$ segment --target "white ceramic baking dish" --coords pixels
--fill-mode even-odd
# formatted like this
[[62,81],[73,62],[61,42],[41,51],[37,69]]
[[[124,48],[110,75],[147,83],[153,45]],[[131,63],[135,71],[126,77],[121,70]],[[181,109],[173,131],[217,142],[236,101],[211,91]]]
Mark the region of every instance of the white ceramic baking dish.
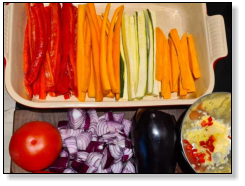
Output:
[[[62,108],[81,107],[85,108],[114,107],[146,107],[155,106],[178,105],[189,105],[195,102],[200,97],[212,92],[214,87],[214,78],[213,63],[220,58],[227,56],[227,45],[225,27],[223,17],[219,15],[215,16],[207,16],[206,3],[149,3],[125,4],[125,11],[129,13],[140,10],[145,9],[155,10],[157,13],[157,26],[161,27],[161,28],[167,36],[172,28],[177,28],[181,37],[184,32],[192,33],[195,40],[202,76],[196,83],[197,92],[188,96],[186,100],[178,99],[177,95],[173,94],[171,100],[164,100],[159,98],[147,97],[140,101],[122,101],[116,102],[111,99],[105,98],[103,103],[97,103],[92,99],[88,99],[83,103],[79,102],[74,96],[69,100],[64,100],[63,96],[55,98],[47,97],[47,100],[41,101],[36,98],[32,100],[28,100],[23,83],[23,77],[24,79],[22,60],[23,48],[24,32],[27,18],[25,4],[21,3],[12,3],[9,5],[4,7],[4,55],[7,61],[5,72],[5,81],[8,92],[13,99],[22,104],[30,107],[41,108]],[[105,8],[105,4],[99,3],[96,5],[98,14],[103,12]],[[110,16],[119,5],[119,3],[112,3]]]

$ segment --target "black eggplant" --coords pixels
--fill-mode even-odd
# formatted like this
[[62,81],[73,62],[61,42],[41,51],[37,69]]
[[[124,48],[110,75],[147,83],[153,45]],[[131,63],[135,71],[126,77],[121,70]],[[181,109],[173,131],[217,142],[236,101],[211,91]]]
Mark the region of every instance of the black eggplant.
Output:
[[174,116],[167,114],[163,112],[152,110],[139,110],[136,114],[133,119],[133,124],[131,132],[132,138],[133,147],[135,156],[136,164],[136,168],[138,173],[156,173],[154,174],[163,173],[174,173],[176,165],[176,144],[177,140],[176,129],[176,121]]

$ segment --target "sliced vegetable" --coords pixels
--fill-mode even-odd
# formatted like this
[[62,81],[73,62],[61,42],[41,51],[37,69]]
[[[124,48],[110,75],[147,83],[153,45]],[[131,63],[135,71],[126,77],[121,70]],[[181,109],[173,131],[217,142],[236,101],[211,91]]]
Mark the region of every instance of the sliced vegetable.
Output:
[[139,74],[139,78],[136,96],[136,98],[141,99],[145,96],[147,87],[147,65],[148,61],[147,56],[147,42],[146,29],[145,16],[143,11],[139,11],[138,14],[137,26],[138,30],[138,35],[139,53]]
[[[112,50],[112,54],[113,60],[116,79],[117,88],[117,92],[119,93],[123,90],[121,90],[120,77],[120,72],[121,74],[120,67],[120,53],[121,35],[121,28],[122,16],[124,11],[124,7],[122,4],[121,8],[120,12],[119,10],[117,21],[115,25],[113,40],[113,44],[114,46]],[[116,96],[116,99],[117,101],[121,98],[118,96]]]
[[[93,21],[92,16],[88,8],[86,10],[86,14],[88,17],[91,30],[92,40],[92,47],[93,59],[93,63],[95,75],[95,99],[98,103],[99,102],[103,101],[103,95],[101,83],[100,65],[100,55],[99,42],[98,37],[96,33],[96,27]],[[96,20],[98,19],[95,16]],[[98,22],[96,21],[95,21],[96,23]]]
[[63,173],[66,168],[68,167],[69,163],[69,158],[67,157],[60,157],[49,167],[49,171],[57,173]]
[[109,145],[109,150],[113,158],[118,160],[119,159],[123,157],[123,153],[122,149],[118,146],[114,145]]
[[155,75],[157,80],[161,82],[163,77],[163,71],[162,73],[163,65],[163,51],[162,53],[163,49],[163,34],[162,30],[158,27],[155,29],[156,35],[156,73]]
[[169,39],[170,55],[171,67],[172,83],[172,91],[174,92],[178,92],[178,86],[180,71],[179,66],[177,53],[171,38]]
[[102,25],[101,31],[101,35],[100,52],[100,64],[101,80],[103,93],[106,95],[110,92],[111,88],[110,82],[109,80],[107,67],[106,58],[106,47],[105,49],[106,35],[105,31],[106,29],[106,24],[110,9],[111,3],[108,3],[106,7],[105,13]]
[[123,168],[123,165],[121,161],[120,161],[117,163],[112,165],[111,168],[112,172],[115,173],[121,173]]
[[95,152],[102,153],[103,152],[105,147],[105,143],[101,142],[99,142],[91,141],[89,145],[86,150],[86,152],[91,153],[91,152]]
[[86,164],[91,167],[94,166],[92,167],[98,168],[102,159],[103,155],[99,153],[95,152],[93,152],[89,154],[87,160],[86,159]]
[[132,38],[131,33],[130,21],[130,17],[128,14],[124,14],[123,16],[122,23],[122,31],[123,45],[126,58],[125,57],[127,64],[127,73],[128,83],[128,97],[129,101],[134,100],[136,97],[136,93],[137,87],[135,87],[136,76],[135,75],[135,65],[132,47],[132,40],[135,38]]
[[79,150],[86,150],[88,146],[92,139],[92,134],[89,132],[83,132],[79,134],[77,138],[77,146]]
[[76,153],[78,152],[76,140],[76,137],[72,137],[74,136],[68,138],[67,137],[64,141],[67,148],[69,152],[71,160],[72,159],[76,157]]
[[189,55],[190,53],[190,67],[193,74],[196,79],[200,78],[201,76],[200,68],[199,66],[196,50],[194,39],[192,34],[191,33],[188,37]]
[[183,49],[182,49],[180,40],[179,35],[177,29],[172,29],[170,32],[170,36],[174,44],[178,55],[178,59],[180,68],[181,76],[181,80],[183,88],[187,90],[190,89],[190,83],[188,73],[188,67],[186,63],[185,62],[185,58],[183,53]]
[[147,48],[148,59],[148,63],[147,84],[147,94],[150,95],[153,93],[154,81],[154,35],[153,22],[151,17],[151,13],[148,9],[144,11],[146,24],[146,29],[148,41]]
[[84,29],[85,15],[86,5],[79,5],[78,8],[78,25],[77,46],[77,50],[80,52],[77,52],[77,80],[78,96],[78,100],[82,102],[86,101],[85,100],[85,97],[83,93],[83,88],[85,80],[85,60],[84,39],[84,35],[83,31]]
[[124,119],[122,122],[123,126],[124,124],[124,129],[123,129],[126,136],[129,136],[132,124],[132,121]]
[[82,128],[84,127],[85,123],[86,116],[86,112],[84,110],[78,109],[69,109],[68,112],[69,126],[70,124],[71,128],[75,129],[75,130],[81,127]]
[[128,148],[124,149],[123,154],[123,160],[122,158],[123,162],[126,162],[132,158],[133,154],[133,153],[132,149],[126,149]]
[[120,98],[124,100],[128,100],[128,75],[127,64],[125,55],[124,50],[122,38],[122,34],[120,31]]
[[70,168],[66,168],[68,169],[65,169],[63,173],[77,173],[75,171]]
[[122,172],[123,173],[135,173],[135,168],[133,164],[129,161],[128,161]]
[[81,151],[80,150],[77,154],[77,159],[80,161],[84,161],[85,162],[87,160],[89,153]]
[[60,154],[60,157],[69,157],[69,154],[67,150],[63,149]]

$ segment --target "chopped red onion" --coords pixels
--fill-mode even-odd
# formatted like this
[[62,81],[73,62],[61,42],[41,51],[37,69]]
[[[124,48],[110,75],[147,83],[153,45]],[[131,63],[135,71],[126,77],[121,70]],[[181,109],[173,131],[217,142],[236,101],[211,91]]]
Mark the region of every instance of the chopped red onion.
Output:
[[70,137],[65,139],[65,143],[69,152],[70,156],[71,159],[75,158],[76,155],[78,151],[77,147],[76,138],[74,137]]
[[91,141],[92,140],[92,136],[90,132],[82,132],[82,134],[81,132],[77,138],[77,145],[79,150],[86,150],[86,149]]
[[126,165],[123,170],[122,173],[135,173],[135,168],[131,161],[128,161],[126,164]]
[[69,154],[67,150],[63,149],[60,154],[60,157],[69,157]]
[[92,133],[92,134],[97,136],[97,124],[99,123],[92,122],[91,121],[90,126],[88,131]]
[[72,161],[71,168],[73,169],[77,172],[80,172],[81,171],[83,166],[84,166],[85,162],[83,161],[77,160],[79,159],[75,159]]
[[69,112],[68,113],[69,123],[72,129],[76,129],[75,130],[79,128],[83,128],[85,124],[86,115],[86,111],[79,109],[71,109],[67,111]]
[[94,142],[98,141],[98,139],[97,135],[92,135],[92,141],[96,141]]
[[56,160],[49,168],[50,173],[51,172],[58,173],[63,173],[66,168],[68,167],[69,161],[69,157],[60,157],[57,159]]
[[85,131],[89,130],[90,124],[90,118],[88,114],[86,114],[86,116],[84,128]]
[[90,153],[86,161],[86,164],[91,167],[94,166],[92,167],[98,168],[99,165],[102,159],[103,155],[99,153],[95,152],[91,152],[93,153]]
[[105,114],[101,116],[97,119],[100,119],[97,121],[100,122],[98,121],[102,119],[106,119],[106,115]]
[[70,137],[78,137],[78,136],[81,132],[81,130],[77,129],[79,130],[69,129],[61,129],[60,132],[61,136],[63,140]]
[[122,124],[112,121],[106,121],[106,125],[108,126],[108,129],[110,133],[117,133],[115,132],[119,131],[123,130],[124,126]]
[[76,173],[76,171],[72,170],[74,169],[68,168],[66,169],[65,169],[63,173]]
[[64,129],[68,129],[68,123],[70,122],[66,121],[59,121],[58,124],[58,128],[57,126],[58,130]]
[[131,130],[132,122],[132,121],[124,119],[123,119],[122,123],[124,126],[124,132],[128,137],[129,135]]
[[[108,117],[109,122],[110,121],[114,121],[113,114],[112,112],[107,112],[106,114],[106,118]],[[107,120],[108,119],[106,119],[106,120]]]
[[81,151],[80,151],[78,152],[77,153],[77,159],[80,161],[84,161],[85,162],[87,160],[89,153]]
[[123,152],[123,163],[127,162],[128,160],[132,158],[133,154],[133,153],[132,149],[125,148]]
[[98,136],[101,136],[105,134],[109,133],[108,125],[107,124],[105,119],[100,119],[98,124],[97,127],[97,132]]
[[121,158],[119,159],[114,159],[113,164],[115,164],[121,161],[123,159]]
[[87,110],[89,111],[87,112],[90,118],[90,122],[92,123],[96,123],[97,124],[99,120],[96,110],[90,109],[91,110]]
[[100,166],[99,166],[97,171],[95,172],[98,173],[103,173],[101,174],[111,173],[111,168],[110,167],[107,169],[102,169],[101,163]]
[[123,168],[123,165],[121,161],[120,161],[117,163],[112,165],[111,168],[112,172],[115,173],[121,173]]
[[97,169],[98,168],[93,167],[89,167],[89,168],[86,173],[96,173]]
[[114,158],[112,156],[108,148],[106,148],[103,153],[103,157],[101,163],[101,164],[102,167],[100,168],[104,169],[108,169],[113,163]]
[[105,147],[105,143],[101,142],[99,142],[91,141],[86,150],[86,152],[91,153],[91,152],[95,152],[102,153]]
[[124,113],[117,113],[107,112],[105,115],[106,122],[107,121],[114,121],[119,123],[123,123],[122,122],[124,118]]
[[122,149],[118,146],[114,145],[109,145],[109,150],[111,154],[114,159],[118,159],[122,158],[123,154],[123,153]]
[[84,162],[81,163],[81,169],[80,167],[79,173],[87,173],[88,169],[89,171],[89,166]]

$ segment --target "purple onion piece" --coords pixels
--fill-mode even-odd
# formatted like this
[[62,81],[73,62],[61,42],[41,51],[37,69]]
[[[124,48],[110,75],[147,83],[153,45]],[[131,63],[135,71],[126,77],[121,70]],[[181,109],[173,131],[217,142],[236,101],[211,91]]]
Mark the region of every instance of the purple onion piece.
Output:
[[99,153],[95,152],[91,152],[93,153],[90,153],[86,161],[86,164],[91,167],[94,166],[92,167],[98,168],[99,165],[102,159],[103,155]]
[[126,148],[125,150],[124,148],[123,155],[123,163],[124,163],[131,159],[133,155],[133,153],[132,149],[130,149]]
[[76,153],[78,154],[77,155],[76,158],[80,161],[84,161],[85,162],[87,160],[89,153],[81,151],[80,151]]
[[84,128],[85,131],[89,130],[90,124],[90,118],[88,114],[86,114],[86,118]]
[[109,145],[109,150],[113,158],[117,160],[121,158],[122,158],[123,154],[123,153],[122,149],[118,146],[114,145]]
[[97,136],[97,124],[99,123],[91,122],[89,128],[89,130],[88,131],[92,133],[92,134]]
[[120,161],[117,163],[112,165],[111,168],[112,172],[115,173],[121,173],[123,168],[123,165],[121,161]]
[[92,135],[92,141],[96,142],[97,140],[98,142],[98,138],[97,135]]
[[77,173],[73,170],[74,169],[69,168],[65,169],[63,173]]
[[93,167],[89,167],[89,168],[86,173],[96,173],[97,169],[98,168]]
[[127,148],[131,149],[132,148],[132,144],[131,140],[127,139],[125,141],[125,148]]
[[129,136],[131,130],[132,122],[132,121],[124,119],[123,119],[122,123],[124,126],[124,130],[123,128],[125,135]]
[[106,121],[106,124],[110,133],[117,133],[115,132],[123,130],[124,126],[124,125],[121,124],[113,121]]
[[67,150],[65,149],[63,149],[60,154],[60,157],[69,157],[69,154]]
[[63,173],[64,170],[68,167],[69,161],[69,157],[60,157],[57,159],[56,160],[49,168],[50,173],[51,172],[58,173]]
[[102,168],[101,166],[102,169],[106,169],[110,168],[113,163],[114,159],[111,154],[108,148],[107,147],[104,151],[102,161],[101,159],[101,164]]
[[105,134],[109,133],[108,125],[107,124],[105,119],[100,119],[98,124],[97,127],[97,132],[98,136],[101,136]]
[[108,117],[108,121],[114,121],[113,115],[114,114],[110,111],[106,113],[107,117]]
[[75,159],[72,161],[71,168],[73,169],[77,172],[80,172],[85,163],[84,161],[81,161],[77,159]]
[[84,174],[85,172],[86,174],[89,168],[88,164],[87,166],[85,162],[84,161],[81,165],[81,169],[80,167],[79,173],[83,173]]
[[89,109],[91,110],[87,110],[89,111],[87,112],[90,118],[90,122],[92,123],[96,123],[97,124],[99,120],[96,110],[92,109]]
[[102,169],[102,168],[101,164],[98,168],[98,171],[97,169],[96,173],[105,174],[107,173],[111,173],[111,168],[110,167],[107,169]]
[[66,139],[65,138],[65,143],[70,155],[70,158],[73,159],[75,158],[78,151],[77,146],[76,139],[75,137],[71,137]]
[[91,141],[86,150],[86,152],[91,153],[91,152],[95,152],[102,153],[105,147],[105,143],[101,142],[99,142]]
[[128,161],[125,166],[122,172],[123,173],[135,173],[135,168],[132,162],[130,161]]
[[81,132],[81,130],[77,129],[79,130],[69,129],[61,129],[60,132],[60,134],[62,138],[62,140],[65,140],[66,138],[73,137],[78,137],[78,136]]
[[106,119],[106,114],[103,115],[98,118],[99,120],[97,121],[100,122],[98,121],[102,119]]
[[77,138],[77,146],[79,150],[86,150],[86,149],[91,141],[92,140],[92,136],[90,132],[82,132],[82,134],[81,132]]
[[64,129],[68,129],[68,123],[70,122],[66,121],[59,121],[58,124],[58,128],[57,126],[58,130]]
[[124,118],[124,113],[117,113],[107,112],[106,114],[105,112],[105,117],[106,121],[114,121],[119,123],[123,123],[122,122]]
[[123,160],[122,159],[122,158],[118,159],[114,159],[113,164],[115,164]]
[[79,109],[69,109],[68,111],[68,115],[69,123],[72,129],[76,129],[75,130],[79,128],[83,128],[85,124],[86,115],[86,111]]

